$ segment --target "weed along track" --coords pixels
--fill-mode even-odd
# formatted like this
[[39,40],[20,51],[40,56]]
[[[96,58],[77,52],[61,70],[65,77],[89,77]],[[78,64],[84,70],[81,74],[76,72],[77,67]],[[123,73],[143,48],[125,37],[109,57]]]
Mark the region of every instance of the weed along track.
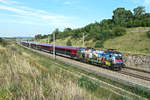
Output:
[[[129,92],[125,89],[119,88],[123,86],[122,85],[129,86],[129,88],[133,86],[131,85],[135,86],[134,88],[136,89],[137,86],[142,87],[141,90],[142,88],[147,89],[144,91],[148,91],[150,88],[149,83],[150,85],[150,82],[148,81],[143,80],[138,78],[132,77],[128,75],[126,75],[116,72],[95,66],[87,64],[77,61],[60,56],[56,56],[56,59],[59,61],[63,62],[65,64],[70,65],[68,66],[65,65],[65,66],[54,61],[55,62],[50,62],[58,66],[61,66],[58,68],[68,73],[69,73],[76,76],[77,77],[82,79],[82,77],[87,77],[88,79],[98,81],[101,86],[100,85],[101,89],[104,85],[105,87],[105,89],[111,91],[116,94],[121,96],[123,95],[122,92],[126,92],[126,94],[133,95],[139,98],[141,98],[141,97],[137,95],[135,95],[139,93],[134,92]],[[102,80],[104,78],[112,80],[116,82],[120,82],[117,84],[123,84],[117,87],[114,85],[108,84],[107,82],[101,81],[99,80],[100,76]],[[25,47],[23,48],[25,48],[33,51],[43,55],[48,56],[52,58],[53,56],[52,54],[44,52],[29,48]],[[132,91],[131,89],[130,91]],[[133,93],[137,93],[135,94]],[[97,78],[94,78],[95,77]],[[112,88],[114,89],[111,89]]]

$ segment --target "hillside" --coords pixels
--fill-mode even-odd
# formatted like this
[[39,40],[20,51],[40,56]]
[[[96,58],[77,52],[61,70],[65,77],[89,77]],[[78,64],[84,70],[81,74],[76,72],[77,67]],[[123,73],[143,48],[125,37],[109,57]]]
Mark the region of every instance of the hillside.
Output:
[[[116,37],[112,39],[109,39],[104,42],[104,49],[113,48],[111,49],[116,49],[122,52],[127,53],[139,54],[146,55],[150,55],[150,46],[149,42],[150,44],[150,40],[147,36],[146,33],[149,29],[150,31],[150,27],[139,27],[135,28],[126,28],[127,33],[123,36]],[[82,37],[81,37],[77,39],[71,39],[71,37],[68,37],[64,39],[57,39],[56,42],[57,45],[66,45],[67,41],[70,40],[71,40],[72,46],[82,47]],[[98,41],[88,40],[89,41],[85,41],[85,47],[92,47],[94,48],[95,43]],[[34,42],[48,43],[48,38],[44,38],[46,39],[41,39]],[[53,44],[53,42],[49,42],[52,44]]]
[[142,28],[131,28],[133,29],[128,29],[128,31],[126,35],[114,38],[115,39],[110,39],[105,42],[104,43],[104,48],[111,48],[116,49],[123,52],[128,53],[139,54],[150,55],[150,40],[147,36],[146,33],[147,29],[148,29],[150,29],[150,28],[146,28],[146,29]]

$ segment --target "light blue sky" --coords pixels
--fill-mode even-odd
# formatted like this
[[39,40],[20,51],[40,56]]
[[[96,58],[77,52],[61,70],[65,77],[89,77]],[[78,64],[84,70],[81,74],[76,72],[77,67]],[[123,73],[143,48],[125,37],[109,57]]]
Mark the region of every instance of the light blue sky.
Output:
[[96,21],[100,22],[103,19],[111,18],[113,10],[119,7],[123,7],[130,10],[138,6],[145,6],[147,12],[150,12],[150,0],[0,0],[0,37],[4,37],[25,36],[33,36],[38,33],[45,34],[51,33],[55,28],[60,28],[58,29],[62,30],[67,27],[76,28],[82,27],[90,23],[92,23]]

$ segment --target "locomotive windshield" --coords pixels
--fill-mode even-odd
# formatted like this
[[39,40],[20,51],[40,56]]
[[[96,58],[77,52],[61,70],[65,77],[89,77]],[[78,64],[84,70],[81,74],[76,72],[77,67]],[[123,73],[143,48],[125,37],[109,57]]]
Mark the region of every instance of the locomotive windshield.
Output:
[[118,60],[122,60],[122,55],[120,54],[115,54],[115,59]]

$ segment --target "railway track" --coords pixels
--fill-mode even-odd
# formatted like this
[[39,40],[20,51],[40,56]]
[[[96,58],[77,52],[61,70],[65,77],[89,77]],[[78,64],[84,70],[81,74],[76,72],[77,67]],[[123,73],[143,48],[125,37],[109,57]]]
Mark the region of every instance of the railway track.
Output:
[[133,77],[141,79],[146,81],[150,81],[150,72],[138,69],[129,67],[126,67],[122,69],[123,70],[119,72],[119,73]]
[[146,77],[141,75],[136,74],[124,71],[120,71],[119,73],[133,77],[141,79],[146,81],[150,81],[150,77]]
[[125,69],[128,69],[137,71],[146,73],[150,74],[150,72],[148,71],[143,70],[134,68],[129,67],[125,67]]

